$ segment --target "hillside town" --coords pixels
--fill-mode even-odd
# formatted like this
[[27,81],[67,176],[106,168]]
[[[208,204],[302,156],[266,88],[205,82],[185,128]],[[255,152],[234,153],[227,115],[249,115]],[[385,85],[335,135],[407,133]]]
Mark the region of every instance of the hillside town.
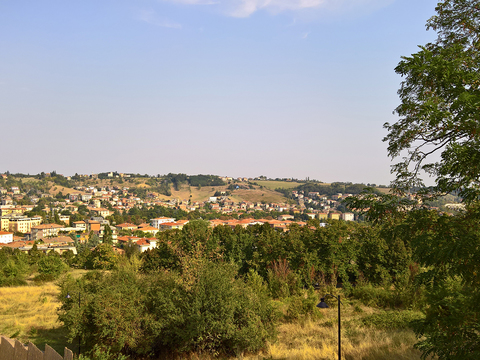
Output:
[[[163,195],[153,191],[147,191],[140,197],[135,187],[114,185],[101,186],[89,185],[75,185],[68,194],[54,195],[49,192],[41,193],[31,190],[27,193],[21,186],[8,186],[9,175],[1,174],[1,180],[5,186],[0,187],[0,246],[7,246],[27,251],[36,243],[41,243],[40,249],[44,251],[54,250],[61,253],[67,250],[74,251],[73,240],[83,241],[93,233],[102,241],[106,230],[111,233],[112,243],[120,245],[126,241],[135,242],[141,252],[155,246],[155,237],[158,232],[175,229],[181,230],[192,218],[207,218],[212,227],[220,225],[246,227],[268,223],[271,227],[285,232],[293,223],[304,227],[309,219],[355,221],[354,213],[338,211],[342,199],[351,195],[338,193],[330,196],[316,192],[307,192],[292,189],[286,202],[236,201],[229,195],[236,190],[254,188],[251,184],[260,179],[221,177],[220,180],[226,184],[228,188],[212,187],[212,195],[202,201],[174,198],[167,199]],[[139,209],[160,209],[177,214],[170,217],[164,216],[148,219],[135,217],[131,223],[120,222],[123,215],[133,214]],[[129,174],[110,173],[106,173],[106,178],[131,178]],[[79,177],[98,179],[98,175],[84,175]],[[45,173],[45,179],[53,176]],[[64,179],[72,182],[71,176]],[[131,236],[137,233],[143,236]],[[58,178],[62,175],[52,174]]]

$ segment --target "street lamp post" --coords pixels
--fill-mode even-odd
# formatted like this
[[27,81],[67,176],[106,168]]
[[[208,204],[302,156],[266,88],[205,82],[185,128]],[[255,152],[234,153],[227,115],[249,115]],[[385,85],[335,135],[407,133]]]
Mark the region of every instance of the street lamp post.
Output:
[[[341,360],[341,311],[340,306],[341,304],[340,295],[336,296],[331,294],[326,294],[325,297],[332,297],[337,299],[338,301],[338,360]],[[317,304],[317,307],[322,308],[326,308],[330,307],[325,303],[325,298],[321,298],[320,300],[321,300],[319,304]]]
[[[81,335],[79,335],[78,342],[78,355],[80,355],[81,351]],[[78,303],[79,311],[80,313],[81,305],[81,300],[80,291],[78,294]],[[69,299],[72,297],[70,296],[68,292],[66,298]]]

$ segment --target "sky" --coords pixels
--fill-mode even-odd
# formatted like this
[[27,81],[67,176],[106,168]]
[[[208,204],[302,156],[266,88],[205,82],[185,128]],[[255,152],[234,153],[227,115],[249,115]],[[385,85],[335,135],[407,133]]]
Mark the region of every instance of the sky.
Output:
[[328,182],[336,181],[387,184],[392,180],[383,124],[398,119],[392,112],[399,103],[397,92],[402,79],[393,70],[402,57],[417,52],[418,46],[434,40],[435,33],[425,29],[426,20],[434,15],[437,1],[429,0],[48,0],[0,0],[0,142],[3,153],[0,163],[0,172],[36,174],[53,171],[66,175],[113,171],[154,175],[171,173],[206,174],[240,177],[307,178]]

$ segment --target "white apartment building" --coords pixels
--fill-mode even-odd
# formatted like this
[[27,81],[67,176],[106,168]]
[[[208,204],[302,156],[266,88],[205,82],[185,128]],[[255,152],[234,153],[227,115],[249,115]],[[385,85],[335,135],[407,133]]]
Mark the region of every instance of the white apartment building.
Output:
[[163,223],[170,223],[175,222],[175,220],[174,218],[160,217],[158,218],[152,219],[150,220],[151,222],[152,227],[157,227],[155,228],[160,229],[160,225]]
[[6,244],[4,243],[9,243],[13,242],[13,233],[9,232],[0,231],[0,243]]
[[342,217],[343,220],[348,221],[354,221],[354,214],[352,213],[343,213],[341,217]]

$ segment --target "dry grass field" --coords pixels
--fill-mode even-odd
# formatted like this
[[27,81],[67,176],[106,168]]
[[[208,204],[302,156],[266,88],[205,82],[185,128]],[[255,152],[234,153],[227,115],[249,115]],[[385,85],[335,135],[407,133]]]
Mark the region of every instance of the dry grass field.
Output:
[[[337,340],[338,332],[338,326],[326,326],[319,322],[308,321],[303,324],[284,324],[279,327],[279,339],[277,343],[269,345],[265,357],[272,359],[311,360],[328,360],[337,358],[338,350],[338,344]],[[420,360],[420,352],[414,349],[415,335],[411,330],[385,330],[367,329],[363,327],[357,326],[344,330],[342,337],[342,358],[348,360],[366,359],[377,360],[383,359],[396,360]],[[251,359],[259,359],[258,356]]]
[[203,201],[209,200],[209,197],[214,196],[216,191],[226,191],[228,186],[206,186],[201,188],[190,186],[187,184],[183,184],[178,191],[174,190],[172,186],[171,190],[173,196],[169,197],[162,195],[159,196],[167,199],[174,198],[182,200]]
[[[356,313],[353,306],[342,306],[342,359],[349,360],[379,360],[383,359],[394,360],[420,360],[421,353],[413,347],[416,341],[415,335],[411,329],[380,329],[362,326],[357,320],[363,316],[372,314],[379,310],[361,306],[362,312]],[[282,359],[297,360],[326,360],[337,359],[338,349],[338,326],[337,309],[321,309],[323,317],[319,320],[307,320],[302,322],[281,324],[278,328],[279,334],[277,343],[269,344],[266,352],[262,354],[263,358],[278,360]],[[251,357],[250,360],[258,360],[263,359],[257,355]]]
[[42,350],[47,342],[52,347],[58,352],[62,354],[65,346],[71,348],[71,345],[67,344],[64,330],[58,321],[57,310],[60,304],[57,299],[59,291],[57,286],[51,282],[43,285],[37,286],[0,287],[0,334],[11,338],[15,338],[25,343],[30,341]]
[[[175,198],[184,201],[206,201],[218,191],[229,191],[227,186],[207,186],[199,188],[183,184],[178,191],[171,189],[172,194],[171,196],[159,195],[159,197],[165,200]],[[238,202],[242,201],[261,202],[263,201],[268,202],[286,202],[287,200],[283,195],[268,188],[261,189],[257,186],[253,189],[241,189],[230,191],[229,199]]]
[[272,190],[264,189],[265,190],[255,189],[250,189],[248,190],[244,189],[234,190],[230,198],[234,201],[241,201],[260,202],[273,203],[277,202],[280,203],[284,203],[288,200],[281,194]]

